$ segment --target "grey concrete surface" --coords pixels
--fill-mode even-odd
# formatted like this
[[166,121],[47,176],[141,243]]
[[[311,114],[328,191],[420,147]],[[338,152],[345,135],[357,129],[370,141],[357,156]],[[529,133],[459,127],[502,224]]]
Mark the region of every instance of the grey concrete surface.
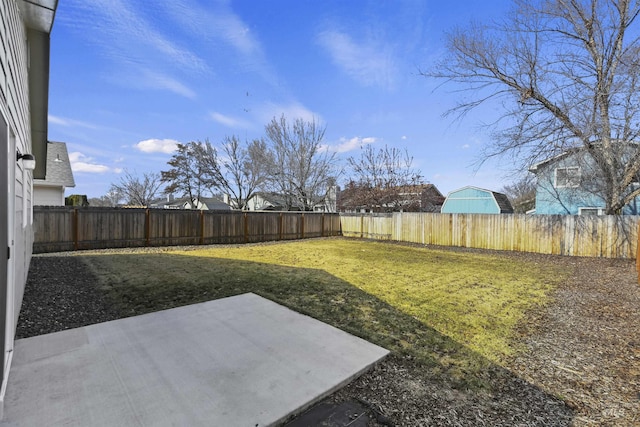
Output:
[[16,342],[4,407],[2,426],[227,426],[259,427],[277,424],[349,382],[385,356],[387,350],[253,294],[232,297],[20,340]]

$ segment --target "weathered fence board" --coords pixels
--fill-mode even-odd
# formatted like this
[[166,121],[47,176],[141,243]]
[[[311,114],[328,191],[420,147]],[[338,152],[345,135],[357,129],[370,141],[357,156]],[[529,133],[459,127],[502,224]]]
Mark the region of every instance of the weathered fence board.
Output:
[[[58,208],[60,209],[48,208],[46,212],[48,214],[43,214],[42,208],[34,207],[34,250],[39,243],[47,248],[42,252],[68,251],[76,249],[74,245],[74,224],[78,224],[74,220],[74,210]],[[68,236],[63,238],[60,236]]]
[[196,245],[200,244],[202,235],[201,228],[200,211],[184,210],[172,210],[152,209],[145,212],[148,214],[148,226],[149,230],[148,241],[148,246]]
[[34,207],[34,253],[90,249],[126,247],[188,245],[230,243],[244,243],[340,235],[340,218],[338,214],[329,214],[305,212],[255,212],[140,209],[44,207]]
[[579,216],[557,215],[518,215],[403,213],[391,214],[341,214],[342,235],[349,237],[401,241],[425,244],[514,251],[519,251],[561,255],[618,258],[634,258],[637,252],[638,240],[638,227],[640,216]]
[[220,215],[216,212],[202,211],[203,233],[201,244],[222,244],[245,243],[245,217],[243,212],[235,211],[226,213],[225,215]]
[[74,221],[72,225],[78,234],[73,238],[74,249],[94,249],[103,247],[104,243],[109,241],[110,247],[132,247],[145,245],[145,211],[141,209],[131,209],[120,212],[107,210],[73,210]]

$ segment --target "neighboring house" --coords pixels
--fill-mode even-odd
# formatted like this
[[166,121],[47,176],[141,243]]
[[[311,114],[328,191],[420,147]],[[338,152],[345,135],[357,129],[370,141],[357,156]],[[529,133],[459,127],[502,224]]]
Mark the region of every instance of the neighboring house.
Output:
[[282,211],[287,210],[287,206],[288,204],[286,198],[282,195],[276,193],[258,192],[253,195],[247,202],[247,210],[254,211],[264,210],[277,211]]
[[224,210],[226,211],[231,210],[231,206],[230,206],[217,198],[212,197],[210,198],[201,198],[194,201],[187,199],[182,203],[182,209],[210,210]]
[[420,198],[420,212],[440,212],[442,206],[445,200],[444,195],[439,191],[435,185],[431,184],[426,184],[419,186],[412,186],[418,190],[419,190]]
[[513,209],[506,195],[493,191],[472,186],[467,186],[453,191],[448,194],[441,209],[441,213],[465,213],[488,214],[498,214],[513,213]]
[[3,190],[0,194],[0,248],[7,255],[0,264],[0,352],[2,356],[2,366],[0,370],[0,415],[4,399],[8,375],[11,364],[15,331],[32,253],[33,239],[33,179],[46,179],[46,167],[50,33],[58,0],[1,0],[0,5],[0,145],[0,186]]
[[47,142],[46,169],[45,179],[34,179],[34,205],[43,206],[65,206],[65,189],[71,187],[75,187],[75,183],[67,151],[66,143],[61,142]]
[[[593,159],[586,150],[579,147],[537,164],[531,167],[530,171],[536,175],[537,180],[535,210],[531,213],[540,214],[585,215],[603,215],[606,205],[604,199],[599,195],[602,191],[603,185]],[[623,208],[622,214],[631,215],[640,214],[640,198],[637,198]],[[632,183],[632,189],[638,188],[639,183]]]
[[337,211],[337,199],[339,187],[334,185],[330,187],[325,197],[320,198],[316,200],[313,207],[313,211],[317,212],[336,213]]
[[182,209],[189,210],[193,209],[198,210],[223,210],[227,211],[232,209],[229,205],[218,199],[213,197],[196,199],[193,202],[189,197],[176,199],[170,196],[165,199],[161,199],[150,204],[148,208],[173,209]]
[[[281,194],[270,192],[257,192],[252,197],[247,200],[246,206],[246,210],[253,211],[301,211],[300,206],[296,206],[295,201],[286,199],[288,198]],[[326,197],[320,197],[313,201],[312,211],[317,212],[336,212],[336,187],[332,187],[329,191]],[[232,200],[230,202],[235,208],[238,204]],[[224,200],[230,200],[226,194]]]
[[[344,191],[340,192],[339,200],[340,212],[383,212],[396,211],[419,212],[439,212],[445,198],[435,185],[431,184],[420,184],[400,187],[389,188],[377,191],[373,190],[363,190],[357,186],[347,186]],[[374,197],[378,198],[378,200],[387,200],[387,202],[383,201],[376,206],[366,203],[369,191],[376,193]]]

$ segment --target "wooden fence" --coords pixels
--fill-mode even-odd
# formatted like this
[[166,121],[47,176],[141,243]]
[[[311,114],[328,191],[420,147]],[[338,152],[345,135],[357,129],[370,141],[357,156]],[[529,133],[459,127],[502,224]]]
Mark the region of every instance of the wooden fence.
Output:
[[639,216],[580,216],[558,215],[526,215],[522,214],[502,215],[411,213],[395,213],[391,214],[341,214],[342,235],[352,237],[410,242],[424,244],[540,253],[561,255],[618,258],[634,258],[637,252]]
[[150,246],[193,245],[224,243],[245,243],[278,240],[286,240],[341,235],[339,214],[331,214],[304,212],[254,212],[142,209],[42,207],[34,207],[34,253],[91,249]]
[[637,255],[639,216],[492,215],[464,214],[403,213],[385,214],[334,214],[287,212],[193,211],[185,210],[92,208],[34,207],[34,253],[124,247],[218,244],[222,243],[245,243],[343,235],[349,237],[401,241],[425,244],[541,253],[562,255],[619,258],[633,258]]

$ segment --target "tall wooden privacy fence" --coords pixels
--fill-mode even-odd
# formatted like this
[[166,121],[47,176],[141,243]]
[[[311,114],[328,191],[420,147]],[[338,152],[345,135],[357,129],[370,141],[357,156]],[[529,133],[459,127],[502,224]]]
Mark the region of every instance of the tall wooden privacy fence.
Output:
[[286,240],[340,235],[340,218],[338,214],[330,214],[302,212],[253,212],[141,209],[43,207],[42,207],[34,207],[34,253],[75,250],[126,247],[246,243],[279,240]]
[[639,216],[580,216],[558,215],[519,215],[442,214],[420,213],[396,213],[392,214],[341,214],[342,233],[344,236],[448,246],[531,252],[562,255],[617,258],[634,258],[637,252]]
[[562,255],[619,258],[633,258],[637,254],[639,216],[575,216],[523,215],[437,214],[425,213],[363,214],[332,214],[292,212],[258,212],[96,208],[34,207],[34,253],[75,250],[125,247],[244,243],[342,235],[352,237],[410,242],[422,244],[530,252]]

